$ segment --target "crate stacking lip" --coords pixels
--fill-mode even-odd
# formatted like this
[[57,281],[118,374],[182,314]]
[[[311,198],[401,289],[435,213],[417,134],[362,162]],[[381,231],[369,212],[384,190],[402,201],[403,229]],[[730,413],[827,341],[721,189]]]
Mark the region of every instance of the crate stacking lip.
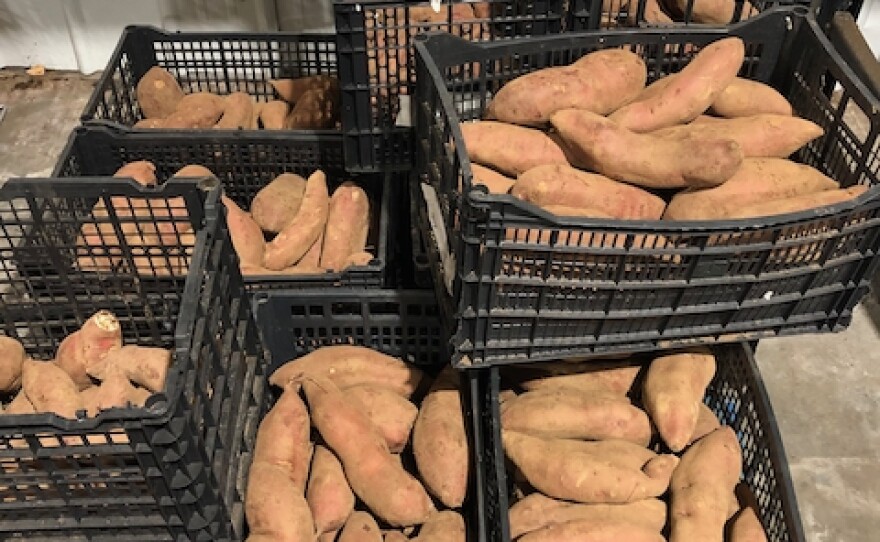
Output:
[[[220,192],[216,179],[173,180],[158,188],[144,188],[129,180],[92,177],[81,179],[13,179],[0,188],[0,278],[2,334],[19,339],[32,359],[53,360],[60,341],[100,309],[111,310],[119,317],[125,344],[171,348],[172,362],[164,389],[150,398],[145,408],[113,408],[90,418],[68,419],[47,413],[0,416],[0,483],[5,498],[0,501],[0,532],[25,539],[43,539],[220,540],[239,540],[243,526],[243,487],[239,478],[249,461],[258,421],[266,402],[264,377],[268,362],[241,278],[223,214],[218,212]],[[18,274],[14,264],[30,252],[43,252],[48,266],[75,259],[81,264],[34,276]],[[169,222],[175,224],[175,238],[134,243],[133,238]],[[76,240],[89,224],[106,231],[86,249]],[[125,261],[112,275],[92,272],[90,268],[111,257]],[[177,276],[158,284],[151,275],[165,271]],[[111,212],[100,214],[93,210],[100,201]],[[27,242],[35,237],[43,240],[38,246]],[[140,213],[122,213],[136,206]]]
[[[798,333],[844,330],[877,265],[880,246],[880,206],[876,144],[880,125],[880,105],[839,57],[813,19],[800,8],[775,8],[743,23],[726,28],[643,29],[576,33],[507,43],[470,44],[448,35],[431,35],[416,44],[420,75],[417,88],[419,166],[432,250],[438,251],[443,274],[434,282],[455,306],[453,363],[467,367],[550,359],[565,355],[588,355],[667,348],[681,345],[738,341]],[[741,36],[747,47],[742,76],[771,83],[789,99],[799,115],[820,125],[825,133],[797,153],[796,158],[848,186],[863,184],[872,187],[856,200],[800,213],[734,221],[623,221],[556,217],[509,195],[489,195],[474,186],[459,122],[480,117],[493,91],[515,76],[548,66],[566,64],[597,48],[628,46],[646,58],[650,79],[679,70],[695,48],[726,36]],[[868,124],[867,134],[855,123]],[[836,83],[843,90],[831,96]]]
[[[364,175],[352,178],[344,172],[341,142],[339,135],[321,135],[302,133],[275,133],[265,131],[217,136],[200,133],[155,134],[139,132],[127,132],[107,127],[87,126],[75,128],[55,168],[54,177],[77,177],[87,175],[111,175],[127,161],[148,160],[155,164],[157,178],[161,181],[168,178],[186,164],[200,164],[211,170],[222,183],[225,194],[247,211],[255,194],[278,175],[285,172],[307,176],[320,167],[328,176],[328,185],[331,190],[346,180],[352,180],[366,191],[371,203],[371,216],[368,248],[376,257],[366,265],[352,267],[341,271],[310,275],[244,276],[245,284],[249,291],[290,288],[310,288],[333,285],[380,287],[386,283],[395,246],[392,207],[400,182],[392,173]],[[22,269],[38,268],[37,272],[45,272],[45,260],[37,259]]]

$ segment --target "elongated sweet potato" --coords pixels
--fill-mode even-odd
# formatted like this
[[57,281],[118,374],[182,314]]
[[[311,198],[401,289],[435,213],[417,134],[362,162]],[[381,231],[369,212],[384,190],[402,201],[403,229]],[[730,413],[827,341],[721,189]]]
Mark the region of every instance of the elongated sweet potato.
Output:
[[408,399],[419,386],[423,377],[422,371],[405,363],[401,360],[365,347],[349,345],[324,346],[280,367],[270,376],[270,383],[276,386],[283,387],[286,383],[304,376],[314,376],[330,378],[340,389],[346,389],[356,385],[371,385],[389,388]]
[[224,195],[221,199],[226,211],[227,222],[231,241],[241,263],[248,265],[261,265],[267,249],[267,245],[262,231],[250,214],[243,210],[231,199]]
[[292,221],[300,209],[307,182],[299,175],[292,173],[282,173],[274,178],[271,182],[259,190],[252,200],[250,208],[253,219],[262,230],[273,233],[279,233]]
[[278,400],[261,421],[257,434],[254,450],[254,462],[265,462],[284,467],[287,472],[287,476],[293,483],[299,493],[304,494],[309,476],[312,448],[310,441],[310,421],[309,414],[295,387],[287,386]]
[[551,525],[524,535],[518,540],[522,542],[551,542],[610,541],[645,542],[665,542],[665,538],[658,531],[625,521],[616,521],[601,519],[577,519],[564,523]]
[[138,104],[144,117],[148,119],[155,118],[164,118],[173,113],[184,94],[176,80],[170,73],[160,66],[153,66],[141,77],[136,87],[136,96]]
[[88,319],[79,330],[65,337],[61,342],[56,353],[55,364],[68,374],[80,389],[85,389],[92,384],[86,370],[100,362],[112,351],[122,347],[122,331],[119,321],[113,313],[105,310],[97,312]]
[[487,166],[507,175],[516,176],[536,166],[547,164],[569,164],[562,150],[550,137],[538,130],[492,121],[477,121],[479,122],[461,124],[461,128],[467,150],[471,161]]
[[273,100],[268,102],[261,104],[259,112],[259,118],[263,129],[272,130],[280,130],[285,129],[290,108],[287,102],[279,100]]
[[250,531],[248,542],[314,542],[316,535],[311,513],[302,491],[287,475],[287,469],[276,464],[259,461],[254,461],[249,470],[245,501],[245,513]]
[[323,171],[317,169],[308,179],[299,210],[293,220],[267,245],[263,260],[263,266],[269,269],[283,269],[297,263],[308,251],[324,230],[327,221],[329,206],[329,196],[327,186],[326,177]]
[[66,418],[75,419],[77,411],[82,410],[83,406],[77,385],[71,378],[68,373],[53,363],[29,360],[24,361],[22,371],[22,389],[28,400],[33,406],[36,412],[50,412]]
[[735,36],[713,42],[705,47],[664,87],[657,94],[624,106],[610,115],[610,119],[621,126],[635,132],[648,132],[690,121],[707,110],[722,92],[736,77],[743,63],[745,50],[743,41]]
[[501,420],[502,428],[547,438],[597,439],[620,438],[646,447],[651,437],[651,428],[648,416],[644,411],[633,405],[623,396],[598,392],[588,394],[576,389],[562,387],[523,393],[502,405]]
[[350,255],[364,250],[369,232],[370,212],[370,203],[366,192],[358,186],[350,182],[345,182],[336,189],[330,199],[326,224],[323,234],[323,243],[320,263],[320,267],[337,272],[344,268],[346,261]]
[[369,513],[361,511],[354,511],[348,518],[339,535],[338,542],[382,542],[383,538],[382,533],[376,521]]
[[283,100],[292,104],[297,102],[307,90],[311,90],[338,91],[339,86],[338,81],[335,77],[327,75],[316,75],[292,79],[288,79],[270,80],[269,82],[273,87],[277,95]]
[[705,189],[690,189],[676,194],[667,207],[663,218],[670,220],[705,220],[728,216],[740,208],[757,203],[794,197],[806,194],[839,188],[838,183],[809,166],[778,158],[746,158],[733,176],[721,186]]
[[242,92],[235,92],[226,96],[224,106],[223,114],[219,121],[215,124],[214,128],[219,129],[233,130],[238,129],[249,129],[252,124],[253,118],[253,114],[254,102],[251,96]]
[[341,529],[354,509],[355,497],[345,477],[341,464],[334,454],[322,445],[315,446],[306,492],[306,498],[312,513],[317,533],[325,533]]
[[23,345],[17,340],[11,337],[0,336],[0,392],[12,392],[18,389],[21,381],[22,365],[25,359],[25,353]]
[[467,488],[469,465],[468,443],[459,390],[459,376],[451,366],[446,366],[437,377],[420,406],[413,430],[412,440],[413,452],[420,475],[428,490],[449,508],[459,508],[464,500]]
[[690,186],[704,187],[721,185],[736,172],[744,156],[738,143],[729,139],[705,139],[700,137],[662,138],[633,132],[605,118],[586,111],[569,109],[560,111],[552,115],[551,122],[565,142],[569,158],[575,166],[591,169],[614,179],[653,188],[672,188]]
[[566,165],[545,165],[533,168],[520,175],[511,190],[512,195],[521,199],[541,206],[556,205],[594,209],[619,219],[654,220],[661,218],[666,203],[660,198],[642,189],[618,182],[601,175],[581,171]]
[[648,367],[643,387],[643,400],[645,407],[664,441],[673,452],[680,452],[691,440],[699,417],[700,407],[707,388],[715,374],[716,366],[714,355],[708,350],[666,355],[655,358]]
[[538,373],[538,376],[529,378],[521,382],[520,386],[526,390],[554,389],[563,387],[586,391],[603,390],[622,395],[626,395],[631,389],[641,369],[641,365],[623,365],[618,361],[606,362],[596,361],[579,363],[552,363],[533,364],[516,367],[522,371]]
[[771,86],[761,82],[738,77],[728,84],[712,103],[711,112],[716,115],[729,118],[744,117],[762,114],[793,115],[792,106],[784,96]]
[[155,393],[164,390],[168,368],[171,362],[171,351],[167,349],[154,347],[146,347],[134,345],[126,345],[111,351],[101,360],[88,366],[87,371],[89,375],[100,380],[104,378],[108,370],[115,365],[122,369],[132,382]]
[[660,533],[666,522],[666,504],[660,499],[650,498],[623,504],[583,504],[557,500],[538,493],[534,493],[519,501],[510,508],[509,514],[510,534],[512,540],[524,534],[552,525],[561,524],[576,520],[584,520],[595,521],[604,520],[629,523]]
[[382,435],[392,453],[400,453],[407,444],[414,423],[419,413],[419,409],[405,398],[388,388],[368,384],[353,386],[346,389],[345,393],[350,399],[361,407]]
[[549,497],[585,503],[625,503],[660,496],[667,490],[672,473],[678,463],[678,458],[672,455],[660,455],[651,460],[641,469],[626,469],[613,464],[601,456],[593,453],[581,452],[555,446],[559,439],[543,439],[507,430],[501,430],[505,453],[522,472],[531,485]]
[[414,540],[418,542],[466,542],[466,534],[464,521],[462,517],[458,512],[451,510],[445,510],[432,515],[425,524],[421,526],[418,536]]
[[767,216],[798,212],[832,205],[857,198],[868,191],[868,187],[863,185],[857,185],[844,189],[838,189],[806,194],[778,200],[759,202],[734,209],[730,209],[723,217],[727,218],[746,218]]
[[472,163],[471,168],[473,175],[472,185],[481,185],[485,186],[490,194],[504,194],[508,193],[513,185],[517,181],[480,164]]

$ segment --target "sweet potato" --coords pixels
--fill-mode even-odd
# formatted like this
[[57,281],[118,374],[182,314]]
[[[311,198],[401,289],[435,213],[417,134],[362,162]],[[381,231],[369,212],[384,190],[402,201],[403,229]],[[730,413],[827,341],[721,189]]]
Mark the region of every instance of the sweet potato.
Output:
[[338,536],[341,529],[338,530],[320,533],[317,538],[317,542],[336,542]]
[[575,520],[624,522],[640,526],[658,533],[662,530],[666,522],[666,504],[661,500],[653,498],[622,504],[583,504],[557,500],[538,493],[534,493],[519,501],[510,508],[509,514],[510,536],[515,539],[524,534],[552,525],[560,524]]
[[737,142],[742,150],[744,157],[773,157],[786,158],[811,141],[823,135],[823,129],[813,122],[793,116],[763,114],[749,117],[730,119],[720,119],[716,122],[696,121],[689,124],[665,128],[651,133],[655,137],[663,138],[730,139]]
[[327,75],[316,75],[292,79],[269,80],[277,95],[283,100],[292,104],[297,102],[307,90],[321,90],[338,92],[339,86],[338,81],[335,77]]
[[418,536],[414,540],[418,542],[466,542],[466,534],[464,521],[462,517],[459,513],[452,510],[445,510],[432,515],[425,524],[421,526]]
[[262,420],[258,429],[254,451],[254,462],[264,462],[281,466],[286,469],[288,477],[297,489],[298,493],[304,494],[308,480],[312,451],[310,440],[310,420],[308,411],[298,393],[298,387],[287,386],[278,400]]
[[0,336],[0,392],[12,392],[18,389],[21,381],[22,365],[25,359],[25,353],[23,345],[13,337]]
[[141,111],[145,118],[164,118],[173,113],[184,94],[176,80],[170,73],[160,66],[153,66],[141,77],[136,87],[136,98]]
[[760,520],[753,509],[749,508],[743,508],[737,512],[735,516],[730,520],[727,529],[728,533],[724,540],[731,542],[766,542],[768,539],[766,533]]
[[224,195],[221,199],[226,211],[227,223],[232,244],[242,264],[260,266],[267,250],[267,246],[262,230],[250,214],[243,210],[231,199]]
[[513,185],[516,181],[491,169],[476,163],[472,163],[471,168],[473,175],[472,186],[481,185],[485,186],[490,194],[504,194],[508,193]]
[[[691,9],[688,11],[689,0],[673,0],[672,2],[678,13],[685,13],[689,12],[691,16],[690,22],[706,24],[721,25],[726,25],[733,21],[736,5],[735,0],[699,0],[691,3]],[[744,7],[743,13],[747,13],[747,7]],[[750,3],[746,0],[745,4]]]
[[[594,208],[572,207],[561,205],[540,205],[541,208],[557,216],[566,217],[596,218],[599,219],[611,219],[616,218],[609,214]],[[550,242],[551,235],[547,235],[547,242]],[[563,237],[568,237],[564,233]],[[588,245],[579,245],[582,246],[590,246]]]
[[134,401],[139,395],[136,388],[132,385],[125,373],[116,366],[110,366],[103,374],[103,379],[99,386],[93,386],[81,391],[81,398],[82,404],[88,415],[94,417],[101,411],[115,407],[124,407],[129,403]]
[[608,362],[594,361],[579,363],[546,363],[530,365],[518,366],[519,370],[538,372],[540,376],[521,381],[520,386],[529,391],[564,387],[587,391],[602,390],[622,395],[626,395],[631,389],[641,369],[641,365],[623,365],[618,361]]
[[299,211],[291,222],[267,245],[263,260],[263,266],[269,269],[282,269],[298,262],[306,253],[318,238],[326,225],[329,207],[329,197],[325,175],[321,170],[317,170],[308,178]]
[[406,542],[410,540],[403,532],[394,530],[390,530],[385,532],[383,542]]
[[400,453],[406,445],[409,440],[410,433],[419,411],[417,407],[394,391],[387,388],[368,384],[353,386],[344,390],[349,399],[359,405],[380,432],[392,453]]
[[[662,8],[658,0],[646,0],[645,3],[643,17],[644,21],[653,25],[672,25],[674,21]],[[627,22],[632,26],[636,26],[640,21],[637,20],[637,10],[638,2],[631,3],[627,13]]]
[[287,102],[279,100],[274,100],[264,103],[260,106],[259,117],[263,129],[272,130],[281,130],[285,128],[290,108]]
[[745,50],[743,41],[737,37],[729,37],[714,42],[701,49],[673,80],[655,95],[624,106],[610,115],[610,119],[621,126],[635,132],[650,132],[666,127],[688,122],[707,110],[721,93],[735,78],[743,63]]
[[738,77],[729,83],[713,102],[710,111],[717,116],[730,118],[745,117],[762,114],[793,115],[792,106],[784,96],[771,86],[761,82]]
[[142,119],[136,122],[133,126],[133,128],[140,129],[159,129],[165,127],[165,118],[150,118],[148,119]]
[[538,130],[492,121],[477,121],[479,122],[461,124],[461,129],[467,151],[472,162],[487,166],[507,175],[516,176],[536,166],[547,164],[569,164],[562,150],[549,136]]
[[311,513],[301,489],[287,476],[287,470],[282,466],[261,461],[254,461],[249,470],[245,501],[245,513],[250,531],[249,542],[314,542],[316,535]]
[[350,255],[364,251],[369,231],[370,215],[370,203],[366,192],[358,186],[350,182],[345,182],[336,189],[330,199],[325,229],[323,233],[323,244],[319,267],[337,272],[344,268],[346,261]]
[[350,401],[345,396],[330,380],[321,377],[305,376],[302,380],[302,386],[308,400],[313,423],[329,448],[333,450],[342,462],[346,476],[353,491],[376,516],[393,526],[404,526],[420,524],[427,520],[434,507],[423,486],[405,470],[389,451],[383,438],[364,412]]
[[600,455],[556,446],[560,439],[543,439],[504,429],[502,435],[505,453],[522,472],[531,485],[549,497],[585,503],[625,503],[660,496],[667,490],[672,472],[678,463],[678,458],[672,455],[659,455],[646,463],[642,469],[621,468]]
[[354,508],[355,498],[343,472],[342,466],[334,454],[322,445],[315,446],[306,492],[306,499],[312,512],[317,533],[331,532],[342,528]]
[[250,208],[253,219],[262,230],[273,233],[279,233],[292,221],[300,209],[306,186],[306,180],[299,175],[292,173],[282,173],[258,191],[250,204]]
[[584,393],[580,390],[569,388],[552,388],[544,390],[527,392],[507,402],[502,406],[501,419],[502,428],[546,438],[593,439],[623,439],[643,446],[647,445],[651,437],[651,425],[646,413],[632,404],[623,396],[598,392]]
[[70,376],[73,381],[81,390],[93,384],[87,373],[88,368],[100,362],[112,351],[122,347],[122,331],[119,321],[113,313],[102,310],[95,313],[82,325],[80,329],[64,338],[61,342],[56,353],[55,363]]
[[660,198],[642,189],[618,182],[598,174],[584,172],[566,165],[545,165],[533,168],[520,175],[510,192],[513,196],[541,206],[560,205],[593,209],[616,218],[639,220],[655,220],[661,218],[666,203]]
[[691,444],[710,433],[722,425],[721,424],[714,412],[709,407],[703,403],[700,403],[698,415],[695,427],[688,444]]
[[191,164],[183,167],[173,174],[172,178],[189,178],[212,177],[216,177],[216,175],[208,168],[201,165]]
[[24,391],[20,390],[9,404],[7,404],[5,409],[4,414],[9,415],[24,414],[35,413],[36,411],[35,407],[30,401]]
[[373,254],[369,252],[364,251],[360,251],[352,254],[347,257],[343,265],[343,269],[353,266],[365,266],[370,264],[375,258]]
[[729,210],[724,216],[729,219],[759,217],[792,213],[834,205],[857,198],[868,191],[868,187],[863,185],[857,185],[844,189],[827,190],[810,194],[805,194],[784,199],[759,202]]
[[704,437],[686,450],[673,474],[670,486],[671,495],[670,514],[670,542],[689,542],[697,540],[708,542],[723,542],[729,500],[741,472],[742,454],[734,431],[729,427],[724,426]]
[[383,538],[382,533],[376,521],[369,513],[361,511],[354,511],[348,518],[344,526],[339,535],[338,542],[382,542]]
[[146,347],[134,345],[126,345],[109,352],[101,361],[89,365],[86,370],[90,376],[102,380],[113,365],[121,368],[132,382],[154,393],[158,392],[164,389],[168,369],[171,362],[171,351],[167,349],[154,347]]
[[32,360],[28,359],[23,362],[22,375],[22,389],[27,398],[37,412],[50,412],[66,418],[76,419],[76,412],[83,409],[82,403],[77,385],[71,378],[68,373],[53,363]]
[[459,376],[451,366],[446,366],[434,381],[428,393],[420,405],[419,412],[413,428],[412,441],[413,451],[420,476],[428,490],[449,508],[457,508],[461,506],[466,495],[469,467],[469,455],[467,438],[459,388]]
[[669,220],[705,220],[728,216],[737,209],[757,203],[794,197],[806,194],[839,188],[838,183],[809,166],[778,158],[746,158],[733,176],[721,186],[705,189],[691,189],[677,193],[666,208],[663,218]]
[[114,174],[113,177],[118,178],[131,178],[139,184],[143,186],[155,186],[158,182],[155,174],[156,168],[154,164],[149,161],[143,160],[137,161],[129,162],[120,167]]
[[661,138],[648,134],[640,134],[629,130],[608,119],[586,111],[569,109],[560,111],[553,115],[551,122],[565,142],[569,158],[575,166],[594,170],[613,179],[653,188],[699,187],[716,186],[725,182],[737,171],[744,157],[739,144],[729,139],[706,139],[698,137],[672,138]]
[[408,399],[418,387],[423,377],[422,371],[405,363],[401,360],[361,346],[345,345],[323,347],[279,367],[270,377],[270,384],[283,387],[286,383],[304,376],[314,376],[330,378],[340,389],[346,389],[356,385],[371,385],[389,388]]
[[235,92],[226,96],[222,116],[214,126],[215,129],[224,129],[228,130],[243,129],[249,129],[252,123],[254,102],[251,96],[243,92]]
[[646,65],[641,57],[630,51],[621,49],[608,49],[589,53],[570,65],[546,68],[523,75],[508,82],[499,90],[487,107],[487,117],[514,124],[540,127],[546,124],[554,112],[564,109],[583,109],[602,115],[607,115],[636,98],[645,86],[647,75]]
[[339,116],[339,98],[337,94],[330,91],[312,89],[305,92],[292,108],[286,120],[286,128],[291,129],[300,129],[309,130],[330,129],[334,127]]
[[174,112],[166,118],[162,127],[184,129],[210,128],[218,122],[225,110],[225,102],[223,97],[207,92],[199,92],[193,94],[185,95],[178,104]]
[[519,542],[600,542],[609,541],[646,542],[665,542],[665,538],[658,531],[625,521],[616,521],[604,519],[578,519],[567,522],[551,525],[524,535],[520,538]]
[[141,407],[145,406],[146,402],[153,394],[147,389],[135,386],[129,393],[128,397],[132,405]]

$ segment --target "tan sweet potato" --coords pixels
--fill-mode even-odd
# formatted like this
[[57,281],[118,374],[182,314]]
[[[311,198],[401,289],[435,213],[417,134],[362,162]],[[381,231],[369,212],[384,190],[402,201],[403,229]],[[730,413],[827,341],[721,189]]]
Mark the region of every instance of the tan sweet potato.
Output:
[[318,535],[317,540],[319,542],[335,542],[341,530],[340,528],[339,530],[322,533]]
[[0,392],[13,392],[19,388],[21,381],[22,365],[25,359],[25,353],[23,345],[13,337],[0,336]]
[[404,470],[388,449],[384,440],[370,420],[358,407],[354,406],[334,384],[326,378],[306,376],[301,383],[309,403],[312,420],[328,447],[336,453],[343,465],[345,474],[353,491],[376,516],[393,526],[406,526],[424,523],[435,508],[421,483]]
[[225,102],[223,97],[207,92],[200,92],[186,95],[179,101],[175,110],[164,121],[162,128],[193,129],[200,129],[210,128],[218,122],[225,110]]
[[671,528],[669,542],[691,542],[697,540],[708,542],[723,542],[728,503],[740,474],[742,465],[742,454],[734,431],[725,425],[701,439],[685,451],[678,466],[673,474],[670,486],[671,495],[670,514]]
[[116,171],[113,176],[116,178],[131,178],[143,186],[155,186],[158,182],[155,174],[156,168],[154,164],[149,161],[143,160],[139,161],[129,162],[125,164]]
[[[658,0],[646,0],[645,2],[643,18],[645,22],[654,25],[672,25],[674,21],[662,8]],[[637,10],[638,2],[632,2],[627,12],[627,21],[630,26],[636,26],[639,22],[637,18],[638,11]]]
[[713,102],[710,110],[715,115],[728,118],[745,117],[762,114],[793,115],[792,106],[784,96],[771,86],[761,82],[738,77],[729,83]]
[[321,170],[317,170],[308,178],[299,211],[291,222],[267,245],[263,260],[263,266],[269,269],[282,269],[295,264],[305,255],[320,235],[326,225],[329,207],[329,197],[325,175]]
[[414,540],[418,542],[466,542],[466,534],[464,521],[462,517],[459,513],[452,510],[445,510],[432,515],[425,524],[421,526],[418,536]]
[[729,37],[714,42],[701,49],[687,65],[679,72],[677,76],[655,95],[624,106],[610,115],[610,119],[621,126],[635,132],[644,133],[690,121],[707,110],[721,93],[737,75],[743,62],[745,49],[743,41],[736,37]]
[[354,509],[355,497],[345,477],[341,464],[334,454],[322,445],[315,446],[306,492],[306,499],[312,512],[316,529],[318,533],[332,532],[341,529]]
[[664,138],[633,132],[604,117],[586,111],[569,109],[560,111],[553,115],[551,122],[565,142],[569,158],[575,166],[594,170],[613,179],[653,188],[699,187],[716,186],[725,182],[737,171],[744,157],[739,144],[729,139],[706,139],[698,137]]
[[728,216],[737,209],[757,203],[782,199],[839,188],[838,183],[809,166],[778,158],[746,158],[733,176],[721,186],[705,189],[691,189],[677,193],[666,208],[663,218],[669,220],[705,220]]
[[338,92],[339,86],[338,81],[335,77],[327,75],[316,75],[292,79],[269,80],[277,95],[283,100],[289,103],[296,103],[307,90],[321,90]]
[[107,372],[115,365],[122,369],[132,382],[154,393],[164,390],[168,368],[171,362],[171,351],[167,349],[154,347],[146,347],[134,345],[126,345],[109,352],[101,361],[88,365],[87,370],[89,375],[100,380],[104,379]]
[[343,265],[343,269],[353,266],[365,266],[370,264],[375,258],[373,254],[365,251],[356,252],[348,256],[346,260]]
[[133,126],[133,128],[140,129],[159,129],[165,127],[165,118],[150,118],[148,119],[142,119],[136,122]]
[[127,376],[122,370],[115,366],[110,366],[103,374],[103,379],[99,386],[93,386],[81,391],[80,395],[83,407],[89,416],[95,417],[100,411],[116,407],[124,407],[140,396],[136,388],[132,385]]
[[254,451],[254,462],[265,462],[285,467],[288,477],[297,489],[298,493],[304,494],[308,480],[312,451],[310,439],[310,416],[295,387],[287,386],[278,400],[262,420],[258,429]]
[[[733,21],[736,5],[735,0],[697,0],[692,3],[690,11],[691,17],[690,22],[717,25],[726,25]],[[688,12],[689,0],[673,0],[673,4],[677,8],[677,12],[682,13]],[[743,7],[743,14],[747,13],[747,7]],[[746,1],[746,5],[750,2]]]
[[724,539],[730,542],[766,542],[768,538],[761,522],[754,510],[750,508],[743,508],[737,512],[735,516],[729,521],[728,534]]
[[561,148],[549,136],[538,130],[492,121],[479,121],[472,123],[463,123],[461,129],[467,151],[471,161],[487,166],[507,175],[516,176],[536,166],[547,164],[569,164]]
[[361,511],[354,511],[348,518],[339,536],[338,542],[382,542],[383,538],[382,533],[376,521],[369,513]]
[[228,130],[243,129],[249,129],[252,124],[254,103],[252,97],[246,93],[240,92],[235,92],[226,96],[222,116],[214,126],[215,129],[224,129]]
[[191,164],[183,167],[173,174],[172,178],[183,178],[216,177],[216,175],[208,168],[201,165]]
[[245,513],[250,531],[249,542],[314,542],[316,535],[310,510],[300,488],[287,476],[287,470],[283,467],[275,464],[254,460],[249,470],[245,501]]
[[20,390],[13,399],[6,407],[3,414],[9,415],[34,413],[37,412],[33,404],[32,404],[23,390]]
[[366,384],[349,387],[345,391],[348,398],[360,406],[380,432],[392,453],[400,453],[407,444],[414,423],[419,413],[419,409],[405,398],[388,388]]
[[544,439],[504,429],[502,435],[505,453],[522,472],[531,485],[546,495],[555,498],[585,503],[625,503],[660,496],[667,490],[672,473],[678,463],[678,458],[672,455],[659,455],[644,465],[642,469],[627,469],[614,464],[602,455],[556,446],[560,439]]
[[173,113],[184,94],[176,80],[170,73],[160,66],[153,66],[141,77],[136,87],[136,98],[144,118],[164,118]]
[[250,208],[254,221],[265,231],[273,233],[279,233],[293,220],[300,208],[306,187],[306,180],[299,175],[291,173],[282,173],[258,191],[251,203]]
[[322,254],[324,233],[322,230],[317,239],[298,263],[297,266],[319,270],[319,272],[324,270],[320,266],[320,259]]
[[290,108],[287,102],[279,100],[273,100],[260,105],[259,118],[263,129],[272,130],[281,130],[285,128]]
[[153,394],[148,390],[144,388],[138,387],[134,387],[129,393],[128,397],[132,405],[141,407],[145,406],[146,402]]
[[828,190],[810,194],[806,194],[778,200],[759,202],[730,210],[725,214],[725,218],[744,218],[759,217],[792,213],[829,206],[854,199],[868,191],[868,187],[863,185],[857,185],[844,189]]
[[291,129],[316,130],[333,128],[339,116],[339,99],[338,94],[331,91],[318,90],[312,89],[305,92],[292,108],[286,120],[286,128]]
[[488,117],[510,123],[528,126],[544,126],[554,112],[564,109],[584,109],[602,115],[607,115],[636,98],[645,86],[647,75],[646,65],[639,55],[625,49],[608,49],[589,53],[570,65],[546,68],[532,72],[509,81],[497,93],[490,103],[486,112]]
[[742,150],[744,157],[773,157],[784,158],[789,156],[809,142],[823,135],[823,128],[810,121],[788,115],[777,115],[763,114],[754,116],[729,119],[719,119],[715,122],[696,121],[689,124],[665,128],[651,133],[655,137],[663,138],[730,139],[737,142]]
[[286,383],[304,376],[329,378],[341,389],[346,389],[356,385],[371,385],[389,388],[405,398],[409,398],[419,386],[423,377],[422,371],[405,363],[401,360],[364,347],[351,345],[324,346],[280,367],[270,376],[270,384],[283,387]]
[[75,332],[64,338],[59,345],[56,355],[55,362],[57,366],[66,372],[80,389],[88,388],[92,383],[87,372],[88,368],[100,362],[112,351],[119,349],[122,345],[122,331],[119,321],[113,313],[102,309],[93,315]]
[[390,530],[385,532],[384,537],[384,542],[406,542],[410,540],[403,532],[394,530]]
[[647,414],[623,396],[599,392],[585,393],[577,389],[562,387],[529,392],[520,395],[502,405],[501,420],[502,428],[546,438],[591,439],[623,439],[643,446],[647,445],[651,437],[651,426]]
[[661,218],[666,203],[660,198],[642,189],[618,182],[601,175],[581,171],[566,165],[546,165],[533,168],[521,174],[511,189],[511,195],[543,207],[550,205],[563,205],[569,207],[593,209],[616,218],[640,220],[655,220]]
[[323,235],[323,243],[320,263],[320,267],[326,269],[337,272],[344,268],[348,257],[364,250],[369,232],[370,212],[370,204],[368,196],[364,190],[351,182],[345,182],[336,189],[330,199],[326,225]]
[[481,185],[485,186],[490,194],[504,194],[508,193],[513,185],[516,181],[491,169],[476,163],[472,163],[471,168],[473,175],[472,186]]
[[68,373],[53,363],[31,360],[24,360],[22,372],[22,389],[27,398],[37,412],[50,412],[66,418],[76,419],[76,412],[83,409],[82,403],[77,385],[71,378]]
[[413,452],[420,475],[428,490],[449,508],[457,508],[462,505],[467,489],[469,466],[469,450],[459,388],[459,376],[451,366],[446,366],[433,383],[428,393],[420,405],[419,412],[413,428],[412,440]]
[[[561,205],[540,205],[541,208],[555,215],[565,217],[579,217],[588,218],[609,219],[616,218],[609,214],[594,208],[572,207]],[[551,235],[547,235],[547,242],[550,242]],[[583,246],[590,246],[588,245],[580,245]]]
[[661,500],[653,498],[622,504],[583,504],[557,500],[538,493],[533,493],[511,506],[509,513],[510,537],[515,540],[522,535],[548,526],[565,523],[575,520],[623,522],[641,526],[658,533],[662,530],[666,522],[666,504]]
[[721,424],[714,412],[709,407],[703,403],[700,403],[698,415],[695,427],[688,444],[691,444],[710,433],[722,425]]
[[625,521],[616,521],[601,519],[578,519],[563,523],[551,525],[524,535],[520,538],[518,542],[595,542],[610,541],[645,542],[665,542],[665,538],[658,531]]
[[249,265],[261,265],[267,250],[267,243],[260,227],[250,214],[243,210],[231,199],[224,195],[221,199],[226,211],[227,223],[232,244],[241,263]]
[[545,389],[566,388],[572,388],[585,391],[604,390],[609,392],[625,395],[630,391],[641,369],[641,365],[623,365],[618,361],[608,362],[594,361],[579,363],[567,363],[569,362],[533,364],[516,367],[521,370],[528,372],[538,372],[540,376],[529,378],[521,382],[520,386],[528,391]]

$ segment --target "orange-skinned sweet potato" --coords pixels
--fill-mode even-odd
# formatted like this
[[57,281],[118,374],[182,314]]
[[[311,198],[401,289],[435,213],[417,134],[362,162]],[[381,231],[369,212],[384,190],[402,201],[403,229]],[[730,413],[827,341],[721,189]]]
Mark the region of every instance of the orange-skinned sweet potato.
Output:
[[516,176],[536,166],[547,164],[568,164],[568,160],[560,147],[549,136],[538,130],[492,121],[480,121],[472,123],[463,123],[461,128],[467,150],[471,161],[490,167],[509,176]]
[[715,115],[728,118],[745,117],[761,114],[793,115],[793,110],[791,105],[785,97],[774,88],[761,82],[738,77],[729,83],[713,102],[710,110]]
[[66,372],[80,390],[91,386],[92,382],[87,373],[89,368],[99,363],[109,355],[111,351],[116,350],[122,347],[122,331],[119,321],[113,313],[102,309],[93,315],[83,324],[80,329],[64,338],[59,345],[55,360],[57,366]]
[[324,230],[327,220],[329,208],[329,197],[325,173],[317,169],[308,179],[299,210],[294,218],[272,241],[267,244],[263,260],[263,266],[269,269],[283,269],[297,263],[308,251]]
[[17,339],[10,337],[0,336],[0,392],[12,392],[18,389],[21,381],[22,365],[26,357],[23,345]]

